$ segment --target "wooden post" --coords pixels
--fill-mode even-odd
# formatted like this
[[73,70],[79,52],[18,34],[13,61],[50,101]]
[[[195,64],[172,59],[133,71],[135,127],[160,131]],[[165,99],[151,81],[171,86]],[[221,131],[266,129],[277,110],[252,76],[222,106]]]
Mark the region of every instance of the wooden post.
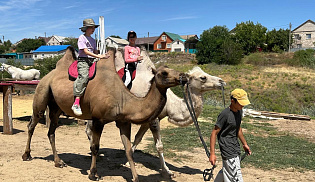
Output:
[[3,134],[7,134],[12,135],[13,133],[12,113],[12,85],[4,85],[3,88]]

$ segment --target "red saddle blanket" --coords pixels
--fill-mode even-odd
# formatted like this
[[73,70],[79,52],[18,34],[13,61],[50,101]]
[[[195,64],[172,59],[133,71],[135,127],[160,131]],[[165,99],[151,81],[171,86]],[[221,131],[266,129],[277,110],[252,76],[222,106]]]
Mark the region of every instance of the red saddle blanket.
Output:
[[[122,79],[123,75],[124,77],[125,71],[124,70],[125,68],[124,67],[119,70],[117,72],[120,78]],[[135,70],[132,75],[132,79],[133,81],[136,75],[136,70]]]
[[[68,72],[70,78],[75,79],[78,77],[78,73],[77,66],[78,61],[74,61],[69,67]],[[92,65],[91,67],[90,65],[89,72],[89,80],[93,79],[95,77],[96,71],[96,63],[98,62],[94,62]]]

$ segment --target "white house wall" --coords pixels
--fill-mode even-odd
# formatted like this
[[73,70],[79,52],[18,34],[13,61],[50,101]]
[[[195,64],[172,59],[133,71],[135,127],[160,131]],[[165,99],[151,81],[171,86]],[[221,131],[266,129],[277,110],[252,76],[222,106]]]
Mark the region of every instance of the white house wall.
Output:
[[175,41],[171,43],[171,52],[175,52],[175,49],[180,49],[182,53],[183,52],[185,51],[185,47],[183,43],[180,41]]
[[48,58],[56,56],[65,54],[66,50],[65,51],[57,52],[49,52],[37,53],[33,53],[33,58],[34,60]]
[[[315,37],[315,26],[312,22],[308,22],[294,31],[292,32],[293,36],[293,45],[292,43],[293,48],[309,48],[314,47]],[[310,34],[311,36],[311,38],[309,39],[307,39],[307,34]],[[296,35],[298,35],[300,36],[300,40],[298,39],[296,39]],[[300,45],[302,47],[297,47]]]

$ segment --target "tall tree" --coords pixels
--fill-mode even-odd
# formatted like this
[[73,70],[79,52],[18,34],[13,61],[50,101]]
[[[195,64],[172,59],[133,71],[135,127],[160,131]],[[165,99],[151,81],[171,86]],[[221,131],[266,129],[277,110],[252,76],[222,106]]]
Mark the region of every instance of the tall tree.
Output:
[[290,31],[289,29],[283,30],[285,29],[279,29],[278,31],[275,29],[272,30],[267,32],[266,37],[267,51],[274,52],[279,52],[283,51],[288,50],[289,45],[289,41]]
[[66,45],[70,45],[76,49],[78,50],[78,44],[77,46],[78,39],[73,37],[68,37],[67,39],[66,37],[63,44]]
[[42,39],[25,39],[20,43],[16,46],[17,53],[18,52],[30,52],[31,50],[35,50],[42,45],[45,45],[45,41]]
[[236,26],[233,30],[234,40],[241,45],[243,50],[245,54],[248,54],[256,51],[258,47],[263,48],[265,47],[266,35],[267,28],[258,23],[256,25],[251,21],[247,21],[246,23],[242,22],[242,23],[236,25]]
[[214,26],[214,27],[204,31],[201,35],[200,37],[200,41],[198,42],[196,46],[197,50],[196,57],[198,61],[198,64],[205,64],[213,62],[220,64],[237,64],[240,60],[242,56],[242,50],[241,50],[239,45],[232,40],[228,28],[225,26]]

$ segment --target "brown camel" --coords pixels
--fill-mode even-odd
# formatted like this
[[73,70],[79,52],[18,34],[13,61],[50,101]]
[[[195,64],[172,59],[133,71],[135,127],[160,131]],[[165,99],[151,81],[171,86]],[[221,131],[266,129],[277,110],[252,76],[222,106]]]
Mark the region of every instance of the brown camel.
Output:
[[[91,142],[91,147],[92,159],[89,177],[92,180],[99,180],[96,167],[96,157],[99,150],[99,143],[104,125],[109,122],[116,121],[116,125],[120,130],[121,138],[125,148],[127,158],[129,162],[133,177],[133,181],[139,182],[132,156],[132,152],[130,138],[130,129],[131,123],[137,124],[141,124],[155,119],[162,110],[166,102],[166,90],[170,87],[179,85],[181,81],[186,82],[187,80],[184,74],[171,69],[167,67],[161,67],[154,71],[151,87],[146,97],[139,98],[134,95],[126,88],[116,72],[114,66],[115,50],[109,50],[110,58],[99,61],[97,67],[97,73],[94,79],[89,82],[84,95],[81,100],[81,106],[83,114],[76,118],[88,120],[93,120]],[[36,126],[48,106],[50,111],[49,116],[51,122],[49,128],[48,135],[51,145],[54,157],[55,167],[63,167],[67,165],[59,158],[55,145],[55,132],[60,114],[63,112],[70,116],[76,117],[71,109],[74,97],[73,94],[73,82],[69,80],[68,73],[68,68],[75,59],[74,49],[70,46],[61,60],[59,60],[55,69],[48,74],[41,80],[36,89],[33,102],[33,114],[28,126],[28,138],[25,152],[22,156],[23,160],[31,160],[31,153],[30,145],[32,136]]]
[[[193,121],[187,108],[186,104],[183,99],[177,96],[168,88],[167,93],[167,101],[165,107],[156,120],[146,123],[142,124],[140,128],[135,137],[132,149],[133,153],[135,151],[137,146],[141,141],[146,132],[150,127],[154,140],[156,149],[158,153],[160,161],[162,171],[161,172],[163,176],[168,177],[174,177],[174,174],[170,171],[165,162],[163,151],[163,146],[162,139],[160,133],[160,121],[167,116],[169,122],[178,126],[183,127],[187,126],[193,123]],[[188,81],[186,84],[189,84],[190,91],[194,109],[197,117],[201,114],[203,107],[203,96],[205,92],[210,91],[216,89],[221,89],[221,86],[225,86],[226,84],[221,78],[207,74],[199,67],[195,67],[187,73]],[[137,75],[135,78],[133,86],[130,91],[134,94],[140,97],[144,97],[147,93],[150,84],[146,78],[150,78],[153,76],[151,70],[155,68],[154,64],[153,64],[144,48],[142,48],[141,54],[143,57],[142,63],[138,64],[137,71]],[[115,65],[116,63],[116,70],[118,70],[124,66],[123,51],[121,50],[116,52]],[[86,127],[86,133],[90,139],[91,131],[92,121],[88,121]],[[188,99],[188,94],[185,88],[185,94]]]

